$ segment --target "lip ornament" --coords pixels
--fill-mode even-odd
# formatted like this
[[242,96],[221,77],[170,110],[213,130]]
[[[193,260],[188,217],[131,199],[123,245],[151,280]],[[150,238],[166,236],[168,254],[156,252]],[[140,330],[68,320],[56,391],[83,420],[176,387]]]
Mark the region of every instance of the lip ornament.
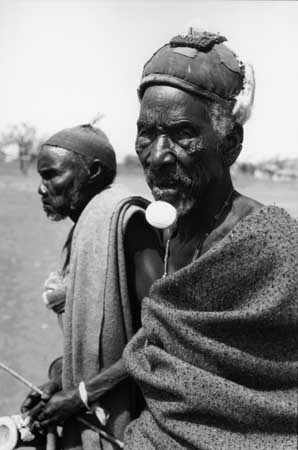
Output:
[[151,203],[147,208],[145,214],[146,219],[149,224],[154,227],[160,229],[165,229],[173,226],[177,219],[177,210],[170,203],[160,200]]

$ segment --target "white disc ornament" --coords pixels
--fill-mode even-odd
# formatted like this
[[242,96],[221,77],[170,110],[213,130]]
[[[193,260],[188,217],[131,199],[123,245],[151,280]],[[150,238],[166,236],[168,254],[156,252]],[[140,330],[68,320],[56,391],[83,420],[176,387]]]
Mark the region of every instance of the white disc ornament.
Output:
[[170,227],[174,225],[177,219],[177,211],[170,203],[160,200],[151,203],[147,208],[145,214],[146,219],[149,224],[154,227],[160,229],[165,229]]

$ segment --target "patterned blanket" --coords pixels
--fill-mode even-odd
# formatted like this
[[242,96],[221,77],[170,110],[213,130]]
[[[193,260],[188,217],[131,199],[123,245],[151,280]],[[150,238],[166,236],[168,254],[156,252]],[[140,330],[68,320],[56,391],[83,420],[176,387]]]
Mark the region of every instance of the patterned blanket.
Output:
[[298,223],[283,210],[275,206],[263,207],[239,222],[227,236],[196,261],[165,278],[154,283],[149,296],[143,303],[142,327],[125,349],[125,357],[127,368],[140,385],[148,406],[138,419],[127,427],[125,441],[125,450],[178,449],[221,450],[297,450],[298,304]]

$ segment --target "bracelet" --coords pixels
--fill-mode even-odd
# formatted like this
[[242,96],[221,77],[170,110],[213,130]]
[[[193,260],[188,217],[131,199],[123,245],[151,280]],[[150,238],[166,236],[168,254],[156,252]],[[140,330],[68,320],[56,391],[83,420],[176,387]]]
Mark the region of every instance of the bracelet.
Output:
[[88,403],[88,394],[86,388],[84,380],[79,383],[78,389],[81,400],[85,406],[87,410],[90,410],[90,407]]

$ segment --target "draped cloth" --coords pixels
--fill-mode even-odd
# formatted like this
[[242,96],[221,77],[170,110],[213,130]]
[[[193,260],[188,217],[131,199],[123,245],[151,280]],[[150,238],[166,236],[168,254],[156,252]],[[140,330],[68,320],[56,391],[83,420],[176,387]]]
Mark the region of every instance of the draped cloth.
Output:
[[[76,225],[72,240],[64,323],[63,390],[69,390],[77,387],[80,381],[86,381],[114,363],[121,357],[125,345],[135,332],[127,283],[124,248],[124,234],[127,223],[134,214],[144,214],[143,210],[148,202],[139,197],[127,197],[127,193],[121,187],[112,187],[95,196],[88,204],[82,213]],[[130,382],[124,382],[103,398],[101,405],[111,414],[106,430],[117,438],[122,439],[123,431],[133,414],[133,388]],[[113,448],[109,443],[101,441],[98,435],[90,429],[86,430],[76,422],[69,421],[64,427],[64,448],[79,448],[83,445],[83,449]]]
[[297,450],[297,442],[298,310],[298,223],[283,210],[274,206],[267,206],[248,216],[237,224],[232,231],[199,259],[152,285],[149,296],[142,303],[142,327],[126,347],[124,355],[128,370],[140,385],[147,405],[141,416],[128,426],[125,437],[125,450],[182,449],[215,450]]

